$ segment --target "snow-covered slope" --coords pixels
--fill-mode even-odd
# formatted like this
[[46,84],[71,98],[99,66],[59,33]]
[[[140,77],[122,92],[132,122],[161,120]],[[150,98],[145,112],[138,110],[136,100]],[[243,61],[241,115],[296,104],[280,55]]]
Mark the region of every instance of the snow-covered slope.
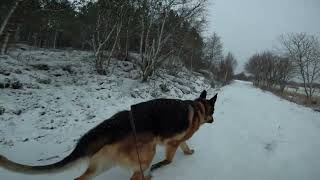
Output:
[[[283,100],[271,94],[255,88],[249,83],[237,81],[232,84],[220,90],[216,106],[215,123],[203,126],[199,131],[189,142],[190,146],[195,149],[195,154],[191,156],[184,156],[182,152],[178,151],[173,163],[153,173],[155,180],[182,179],[216,179],[220,180],[247,179],[286,179],[290,180],[299,179],[306,179],[315,180],[320,178],[320,114],[309,109]],[[156,97],[173,97],[185,99],[193,99],[198,95],[198,91],[209,88],[201,76],[191,76],[184,72],[177,77],[173,77],[164,72],[160,76],[153,79],[147,84],[142,84],[129,75],[134,73],[122,64],[127,62],[120,62],[112,76],[97,76],[89,72],[85,72],[86,58],[80,58],[81,63],[75,74],[66,72],[63,76],[51,76],[51,71],[59,69],[60,65],[55,66],[48,62],[50,69],[46,72],[42,70],[35,71],[35,76],[42,74],[53,80],[50,84],[40,84],[28,76],[31,80],[22,83],[38,85],[40,89],[26,87],[22,90],[0,89],[1,97],[0,106],[4,106],[6,110],[4,114],[0,116],[0,153],[20,163],[33,164],[45,164],[57,161],[69,153],[72,149],[77,139],[89,129],[119,110],[128,108],[130,104],[150,99]],[[72,179],[81,174],[86,165],[82,165],[69,171],[58,174],[32,176],[13,173],[0,168],[0,180],[41,180]],[[110,179],[129,179],[131,172],[125,169],[114,168],[96,178],[97,180]],[[160,147],[154,160],[158,161],[164,157],[164,150]],[[218,90],[210,89],[208,94],[213,95]],[[166,84],[167,88],[160,88],[160,84]],[[69,52],[77,57],[78,52]],[[21,67],[22,71],[29,65]],[[72,63],[71,59],[66,61]],[[82,84],[85,79],[87,83]],[[44,52],[49,54],[53,52]]]
[[203,89],[210,89],[209,83],[199,74],[189,72],[185,69],[180,69],[173,73],[162,69],[146,83],[141,83],[137,68],[131,62],[113,60],[109,76],[100,76],[95,73],[92,53],[80,51],[67,51],[39,49],[33,49],[29,46],[22,49],[11,52],[10,56],[0,56],[0,153],[20,162],[36,164],[46,164],[59,160],[69,153],[73,148],[77,139],[94,126],[121,110],[128,109],[132,104],[159,97],[172,98],[193,99],[198,96]]
[[[203,77],[190,73],[186,70],[183,70],[175,76],[168,74],[165,70],[161,70],[147,83],[141,83],[139,78],[137,69],[131,62],[123,61],[114,61],[110,69],[111,73],[107,76],[98,76],[94,70],[93,58],[91,53],[78,51],[61,51],[33,50],[31,51],[15,51],[11,56],[4,56],[0,57],[0,87],[12,86],[14,84],[21,84],[21,89],[4,88],[0,88],[0,108],[4,110],[4,114],[0,116],[0,144],[4,147],[16,146],[21,142],[24,144],[29,141],[47,145],[47,143],[67,145],[64,149],[72,149],[74,142],[85,132],[100,122],[106,119],[118,111],[128,109],[131,104],[155,98],[165,97],[176,98],[195,98],[204,89],[208,89],[209,85]],[[37,154],[37,159],[43,159],[50,155],[45,153],[41,155]]]

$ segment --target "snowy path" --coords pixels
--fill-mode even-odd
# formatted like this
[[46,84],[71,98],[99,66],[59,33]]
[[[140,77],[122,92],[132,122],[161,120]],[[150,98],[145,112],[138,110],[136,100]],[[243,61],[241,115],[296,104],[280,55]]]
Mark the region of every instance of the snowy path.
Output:
[[[311,110],[283,100],[267,92],[254,88],[248,83],[236,81],[231,85],[224,88],[219,94],[216,106],[215,123],[204,126],[200,130],[189,142],[190,146],[195,149],[195,154],[187,157],[183,155],[181,151],[178,151],[172,164],[153,173],[154,180],[191,179],[212,180],[210,179],[223,180],[245,179],[250,180],[268,180],[272,179],[291,180],[300,180],[304,179],[311,180],[316,180],[320,178],[320,113],[316,113]],[[22,175],[13,173],[0,169],[0,180],[44,180],[64,179],[69,180],[80,174],[84,168],[83,166],[70,171],[54,175],[36,176]],[[115,168],[95,178],[98,180],[113,179],[129,179],[130,172],[120,168]],[[28,149],[28,151],[21,149],[14,152],[21,153],[28,157],[28,152],[38,148],[34,145],[25,143],[25,147],[14,147]],[[154,161],[158,161],[164,156],[163,149],[159,148],[159,150]]]

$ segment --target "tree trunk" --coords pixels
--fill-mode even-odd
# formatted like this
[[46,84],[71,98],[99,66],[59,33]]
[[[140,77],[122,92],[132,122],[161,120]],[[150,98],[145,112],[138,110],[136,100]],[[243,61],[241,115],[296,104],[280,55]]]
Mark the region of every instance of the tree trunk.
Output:
[[224,85],[226,85],[227,84],[229,80],[227,79],[229,79],[228,76],[228,70],[226,70],[224,80]]
[[122,25],[122,20],[118,28],[116,33],[116,37],[110,53],[107,60],[107,67],[109,67],[112,56],[113,53],[117,43],[118,43],[119,37],[120,31],[121,33]]
[[28,32],[27,39],[26,40],[30,46],[32,43],[32,32]]
[[148,79],[152,74],[153,70],[151,66],[151,64],[148,64],[145,69],[142,76],[142,82],[146,82]]
[[24,1],[22,0],[17,0],[11,9],[1,25],[0,30],[0,36],[3,34],[6,27],[10,18],[13,14],[18,6],[20,2]]
[[85,42],[82,42],[81,45],[81,50],[84,50],[85,46]]
[[99,75],[106,75],[106,71],[104,70],[103,63],[103,55],[100,51],[96,56],[96,70]]
[[16,29],[16,31],[14,35],[14,41],[17,42],[21,39],[20,35],[21,27],[19,24]]
[[32,36],[33,40],[32,44],[33,42],[33,46],[37,47],[38,42],[37,41],[38,33],[34,33]]
[[54,36],[53,48],[56,49],[56,45],[58,33],[56,30]]
[[281,94],[282,92],[283,94],[286,86],[285,84],[281,84],[280,87]]
[[[125,60],[129,59],[128,58],[129,50],[128,51],[129,47],[129,27],[128,29],[129,25],[127,28],[126,34],[125,49]],[[129,20],[130,22],[130,19]]]
[[8,46],[8,44],[10,37],[10,33],[8,32],[4,38],[4,39],[1,50],[1,54],[6,54]]

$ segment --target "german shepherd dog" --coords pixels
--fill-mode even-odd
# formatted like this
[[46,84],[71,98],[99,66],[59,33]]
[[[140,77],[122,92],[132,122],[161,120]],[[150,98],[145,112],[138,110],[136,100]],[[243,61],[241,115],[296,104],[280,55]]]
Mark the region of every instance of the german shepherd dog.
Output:
[[[84,173],[75,180],[89,180],[116,165],[127,167],[134,171],[131,180],[141,180],[145,171],[151,169],[151,171],[163,166],[171,163],[179,146],[186,155],[190,155],[195,152],[187,146],[186,141],[205,123],[213,123],[214,106],[217,98],[217,93],[212,99],[206,99],[207,92],[203,91],[198,99],[192,100],[164,99],[157,99],[144,102],[131,106],[131,112],[127,110],[119,112],[114,115],[86,133],[85,135],[81,137],[72,153],[60,161],[49,165],[39,166],[32,166],[24,165],[11,161],[0,155],[0,166],[8,170],[28,174],[41,174],[59,172],[67,169],[78,163],[82,160],[88,161],[88,167]],[[164,160],[150,166],[156,151],[156,145],[160,144],[166,146],[166,156]],[[130,117],[134,122],[136,131],[134,133],[132,124],[130,124]],[[144,179],[151,180],[151,175],[147,175]]]

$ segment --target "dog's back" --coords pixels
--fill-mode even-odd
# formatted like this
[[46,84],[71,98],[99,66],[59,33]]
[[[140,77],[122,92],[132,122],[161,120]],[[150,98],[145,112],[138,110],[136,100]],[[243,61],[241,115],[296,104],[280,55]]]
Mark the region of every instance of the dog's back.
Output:
[[[168,138],[184,131],[189,127],[188,114],[188,107],[193,101],[185,101],[174,99],[156,99],[149,101],[140,103],[132,106],[131,108],[133,120],[135,124],[137,134],[142,134],[146,133],[163,138]],[[77,147],[80,148],[79,151],[82,155],[91,155],[95,153],[105,145],[115,143],[132,134],[132,127],[130,123],[130,111],[122,111],[117,113],[94,128],[84,135],[79,141]]]
[[185,130],[189,127],[188,114],[188,108],[191,102],[192,101],[184,101],[176,99],[157,99],[149,101],[140,103],[132,106],[131,108],[134,120],[136,124],[137,130],[139,132],[148,131],[157,136],[163,137],[163,138],[172,136],[181,132]]

